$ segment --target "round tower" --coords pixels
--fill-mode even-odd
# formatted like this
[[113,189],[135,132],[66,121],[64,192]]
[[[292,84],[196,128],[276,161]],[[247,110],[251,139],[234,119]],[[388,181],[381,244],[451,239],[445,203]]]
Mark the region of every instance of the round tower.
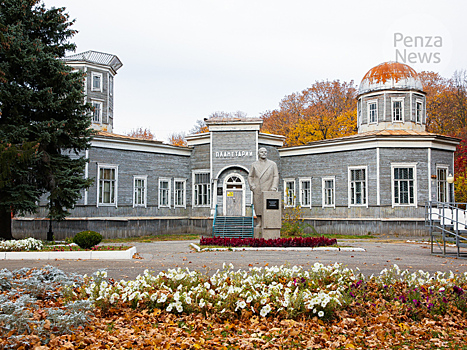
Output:
[[398,62],[385,62],[369,70],[363,78],[359,86],[358,93],[358,116],[357,120],[359,133],[383,130],[410,130],[422,132],[425,131],[426,119],[426,99],[422,83],[416,71],[409,66]]

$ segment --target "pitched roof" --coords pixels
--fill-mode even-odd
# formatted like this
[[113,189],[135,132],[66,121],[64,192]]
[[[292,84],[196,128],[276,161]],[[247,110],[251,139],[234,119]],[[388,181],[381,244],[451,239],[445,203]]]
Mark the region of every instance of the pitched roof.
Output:
[[96,135],[99,136],[108,138],[112,138],[126,140],[130,140],[146,142],[161,144],[163,143],[162,141],[146,139],[124,135],[116,134],[103,131],[98,131]]
[[115,55],[90,50],[84,52],[71,55],[61,58],[64,61],[82,61],[90,63],[105,65],[109,66],[116,72],[123,65],[119,58]]

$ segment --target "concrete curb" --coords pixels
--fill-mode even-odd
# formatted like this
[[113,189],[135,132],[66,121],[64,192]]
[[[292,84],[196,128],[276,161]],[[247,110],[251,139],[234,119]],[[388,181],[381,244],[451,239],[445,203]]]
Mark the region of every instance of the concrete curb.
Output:
[[136,247],[132,247],[124,251],[63,251],[23,252],[0,252],[0,260],[53,260],[57,259],[74,260],[128,260],[133,258],[133,256],[137,251]]
[[362,248],[346,247],[314,247],[316,248],[310,247],[237,247],[215,248],[201,248],[197,244],[191,243],[190,246],[199,252],[206,251],[335,251],[358,252],[365,252],[366,250]]

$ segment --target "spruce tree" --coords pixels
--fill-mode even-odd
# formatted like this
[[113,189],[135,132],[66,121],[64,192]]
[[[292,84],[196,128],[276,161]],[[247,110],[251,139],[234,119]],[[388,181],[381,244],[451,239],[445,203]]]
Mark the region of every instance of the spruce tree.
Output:
[[11,215],[35,212],[37,204],[43,194],[47,196],[49,218],[59,220],[64,218],[79,198],[83,189],[89,187],[91,181],[83,177],[86,160],[83,155],[85,150],[89,148],[92,135],[90,127],[90,105],[84,103],[83,76],[79,71],[74,72],[60,60],[67,51],[75,51],[75,45],[69,41],[76,32],[70,28],[73,24],[64,8],[54,8],[48,9],[38,0],[0,0],[0,86],[0,238],[11,239]]

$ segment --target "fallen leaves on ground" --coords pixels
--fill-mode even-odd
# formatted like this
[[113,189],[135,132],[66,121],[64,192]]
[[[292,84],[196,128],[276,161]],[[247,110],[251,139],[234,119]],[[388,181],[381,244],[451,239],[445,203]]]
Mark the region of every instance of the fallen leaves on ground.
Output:
[[[29,336],[25,338],[31,345],[22,348],[43,349],[232,349],[411,349],[453,349],[457,343],[459,349],[466,349],[465,340],[467,336],[467,320],[462,317],[445,316],[436,320],[428,318],[417,321],[409,320],[402,321],[390,312],[377,314],[369,310],[366,317],[357,316],[346,311],[341,311],[333,321],[323,322],[316,318],[298,320],[266,318],[244,314],[241,318],[232,320],[221,320],[215,316],[191,315],[177,315],[157,309],[153,311],[116,308],[104,312],[97,310],[90,323],[70,334],[52,336],[48,345],[41,345],[38,336]],[[3,339],[0,344],[7,348],[8,339]]]

